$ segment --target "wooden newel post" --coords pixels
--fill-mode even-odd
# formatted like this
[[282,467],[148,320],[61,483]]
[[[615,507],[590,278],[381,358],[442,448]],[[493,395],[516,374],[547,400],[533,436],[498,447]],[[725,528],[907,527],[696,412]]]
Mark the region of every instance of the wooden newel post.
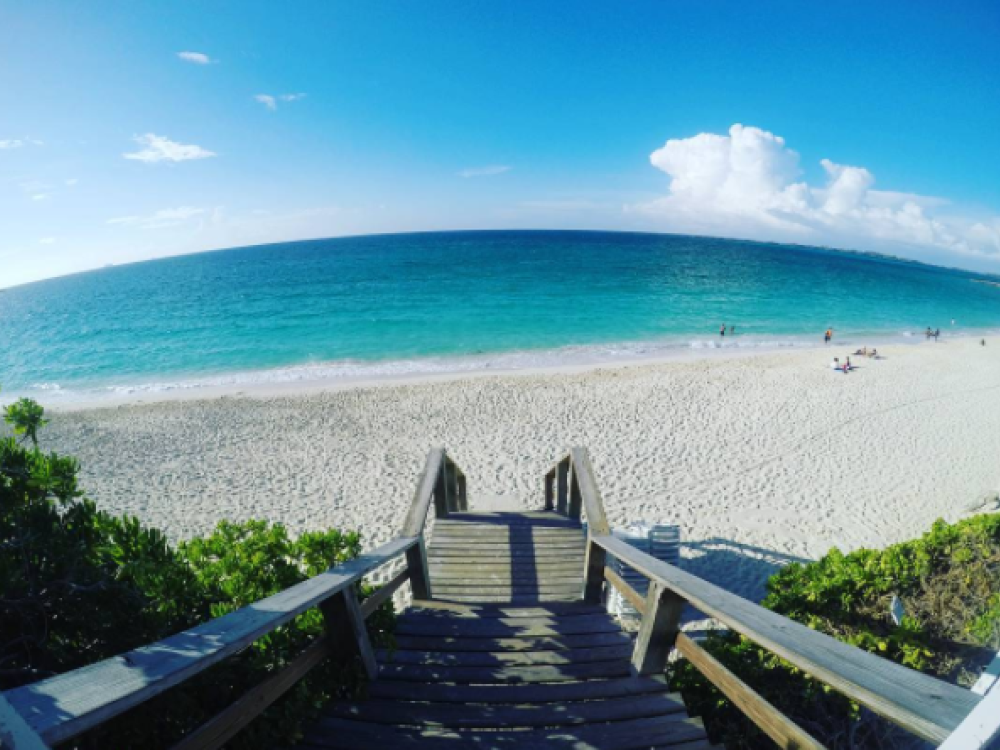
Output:
[[432,592],[424,537],[421,533],[418,543],[406,551],[407,564],[410,577],[412,596],[414,600],[431,600]]
[[463,512],[468,510],[466,476],[460,472],[457,479],[458,499],[459,497],[458,510]]
[[544,485],[545,503],[544,508],[546,511],[550,511],[554,510],[554,493],[555,475],[556,471],[554,469],[544,476]]
[[435,480],[433,493],[436,518],[443,518],[447,517],[449,511],[446,474],[447,472],[447,461],[443,458]]
[[578,476],[575,466],[571,476],[570,485],[568,517],[572,519],[580,519],[582,514],[582,498]]
[[633,671],[641,675],[659,674],[665,671],[669,654],[673,647],[677,637],[681,615],[685,601],[681,597],[657,583],[651,581],[646,600],[646,608],[635,644],[632,660]]
[[564,516],[567,512],[568,502],[568,486],[569,460],[567,459],[558,464],[557,475],[557,486],[556,511]]
[[584,591],[583,596],[584,601],[591,604],[600,604],[602,600],[604,576],[607,555],[605,549],[588,539],[586,554]]
[[345,659],[355,655],[360,656],[369,680],[376,679],[378,669],[374,653],[369,638],[354,586],[349,586],[321,605],[327,632],[334,653]]

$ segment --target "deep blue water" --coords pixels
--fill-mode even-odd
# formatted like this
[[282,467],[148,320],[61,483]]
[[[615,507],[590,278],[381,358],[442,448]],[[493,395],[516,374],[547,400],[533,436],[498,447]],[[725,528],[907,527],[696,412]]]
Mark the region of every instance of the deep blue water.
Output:
[[[828,325],[847,340],[909,336],[930,325],[948,334],[1000,328],[1000,287],[972,282],[979,275],[820,249],[694,237],[594,232],[504,232],[417,234],[334,239],[228,250],[115,267],[0,291],[0,380],[6,392],[160,389],[203,384],[517,366],[633,356],[681,348],[791,346],[817,343]],[[736,336],[718,337],[722,323],[736,326]]]

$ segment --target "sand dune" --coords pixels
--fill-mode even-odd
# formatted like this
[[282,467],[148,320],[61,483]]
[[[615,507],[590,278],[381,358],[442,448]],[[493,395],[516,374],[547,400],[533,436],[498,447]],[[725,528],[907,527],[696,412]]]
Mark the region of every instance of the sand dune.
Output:
[[687,568],[748,597],[760,597],[763,582],[777,564],[824,554],[830,547],[882,546],[919,535],[938,517],[954,520],[1000,483],[1000,343],[981,348],[976,340],[886,348],[883,361],[859,360],[860,369],[847,375],[831,372],[827,363],[844,348],[600,369],[585,372],[517,374],[276,395],[264,393],[57,411],[45,433],[45,447],[80,456],[87,492],[109,511],[132,513],[180,538],[209,531],[217,520],[261,517],[283,522],[296,531],[332,526],[361,529],[369,546],[390,538],[399,528],[427,449],[443,444],[466,471],[473,508],[478,496],[530,509],[541,503],[541,477],[554,458],[572,444],[589,447],[613,525],[641,519],[680,524]]

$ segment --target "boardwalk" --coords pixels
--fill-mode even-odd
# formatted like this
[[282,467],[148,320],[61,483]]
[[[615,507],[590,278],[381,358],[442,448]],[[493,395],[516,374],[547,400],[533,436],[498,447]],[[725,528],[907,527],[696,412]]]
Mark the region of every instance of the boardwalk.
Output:
[[556,513],[458,513],[437,521],[428,553],[433,601],[419,601],[398,618],[396,650],[377,652],[378,674],[366,700],[334,702],[307,732],[302,748],[391,748],[418,745],[422,748],[637,748],[668,747],[687,750],[709,746],[700,720],[688,718],[679,696],[669,693],[662,677],[636,677],[632,669],[633,640],[601,606],[583,603],[584,538],[580,524]]

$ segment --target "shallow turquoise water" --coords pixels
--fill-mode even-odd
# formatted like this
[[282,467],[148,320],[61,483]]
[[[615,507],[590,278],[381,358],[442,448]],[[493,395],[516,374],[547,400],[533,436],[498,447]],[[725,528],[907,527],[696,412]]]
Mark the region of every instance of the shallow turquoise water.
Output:
[[[268,381],[532,365],[647,355],[677,348],[795,346],[818,343],[826,326],[834,326],[839,340],[912,336],[930,325],[950,334],[1000,328],[1000,288],[973,282],[974,274],[818,249],[693,237],[615,233],[530,231],[436,233],[336,239],[228,250],[117,267],[0,291],[0,381],[8,393],[157,390],[211,383]],[[717,331],[722,323],[736,326],[736,335],[720,338]]]

